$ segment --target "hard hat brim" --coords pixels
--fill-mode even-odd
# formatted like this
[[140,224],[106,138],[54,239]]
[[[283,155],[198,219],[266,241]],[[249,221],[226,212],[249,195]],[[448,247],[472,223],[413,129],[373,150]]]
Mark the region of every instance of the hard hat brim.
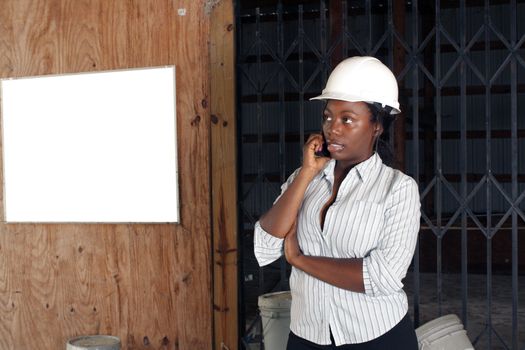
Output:
[[[373,103],[377,101],[363,101],[362,96],[355,96],[347,94],[341,94],[333,92],[325,92],[320,95],[313,97],[309,99],[310,101],[315,100],[338,100],[352,102],[362,102]],[[395,103],[397,104],[393,106],[389,105],[392,109],[390,113],[393,115],[398,114],[402,111],[399,108],[399,103]]]

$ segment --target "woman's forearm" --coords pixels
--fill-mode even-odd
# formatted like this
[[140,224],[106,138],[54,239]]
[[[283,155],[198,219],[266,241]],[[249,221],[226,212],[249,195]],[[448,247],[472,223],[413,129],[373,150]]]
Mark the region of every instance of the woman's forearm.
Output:
[[349,259],[308,256],[300,254],[290,262],[293,266],[318,279],[340,288],[361,293],[365,291],[364,286],[362,270],[363,263],[362,259],[358,258]]
[[300,248],[297,233],[296,227],[295,226],[286,234],[284,245],[284,251],[287,261],[296,268],[320,280],[340,288],[361,293],[365,292],[363,277],[363,259],[359,258],[336,258],[304,255]]
[[267,232],[279,238],[284,238],[297,218],[298,212],[303,200],[305,192],[309,184],[316,174],[316,170],[300,169],[299,173],[292,183],[277,201],[259,220],[261,227]]
[[327,157],[318,157],[315,153],[322,150],[323,142],[323,138],[321,134],[311,134],[303,148],[303,162],[298,174],[286,190],[268,212],[259,219],[259,223],[263,230],[278,238],[284,238],[291,229],[293,224],[296,220],[308,185],[321,169],[323,169],[329,160]]

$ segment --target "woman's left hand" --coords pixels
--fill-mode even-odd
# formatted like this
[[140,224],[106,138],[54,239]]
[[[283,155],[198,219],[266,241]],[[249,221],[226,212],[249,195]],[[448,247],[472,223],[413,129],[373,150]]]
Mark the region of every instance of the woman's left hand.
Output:
[[297,259],[301,257],[303,254],[300,248],[297,236],[296,222],[295,221],[290,230],[287,234],[285,238],[284,247],[285,256],[288,263],[294,266]]

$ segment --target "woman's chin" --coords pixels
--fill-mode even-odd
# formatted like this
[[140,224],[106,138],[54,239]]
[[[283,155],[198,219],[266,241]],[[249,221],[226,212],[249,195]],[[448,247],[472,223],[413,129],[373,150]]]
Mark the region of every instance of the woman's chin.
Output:
[[348,156],[344,154],[345,153],[338,151],[334,151],[336,152],[330,152],[330,158],[337,160],[344,160],[348,158]]

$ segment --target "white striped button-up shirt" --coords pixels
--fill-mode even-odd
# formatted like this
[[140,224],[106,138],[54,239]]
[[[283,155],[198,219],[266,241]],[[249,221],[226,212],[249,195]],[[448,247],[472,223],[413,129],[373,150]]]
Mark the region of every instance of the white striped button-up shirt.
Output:
[[[363,276],[365,293],[358,293],[336,287],[311,276],[296,268],[292,268],[290,283],[292,298],[290,331],[299,336],[317,344],[330,344],[330,329],[337,345],[366,342],[382,335],[394,327],[406,315],[408,308],[407,296],[402,289],[402,282],[413,256],[420,224],[420,198],[417,184],[412,178],[383,164],[379,156],[375,154],[367,160],[353,167],[341,184],[335,201],[327,210],[323,230],[320,224],[320,214],[323,207],[332,196],[335,160],[329,161],[323,170],[312,180],[307,189],[297,218],[297,234],[300,247],[305,255],[338,258],[363,258]],[[283,239],[276,238],[263,230],[257,221],[254,236],[254,252],[260,266],[264,266],[278,259],[283,253]],[[282,193],[287,189],[297,174],[297,169],[282,187]]]

